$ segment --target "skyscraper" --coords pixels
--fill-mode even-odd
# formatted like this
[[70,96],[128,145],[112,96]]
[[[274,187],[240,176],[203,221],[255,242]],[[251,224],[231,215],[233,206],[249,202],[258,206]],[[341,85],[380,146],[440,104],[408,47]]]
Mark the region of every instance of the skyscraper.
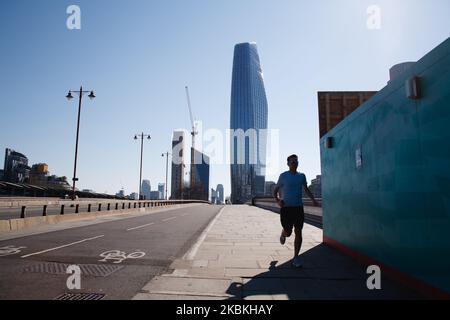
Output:
[[222,184],[218,184],[216,190],[217,194],[217,198],[218,204],[223,204],[224,202],[224,188]]
[[209,199],[209,176],[210,172],[209,157],[202,153],[197,150],[194,150],[194,159],[201,159],[201,161],[197,160],[195,164],[194,163],[195,168],[194,173],[194,186],[190,186],[190,198],[192,199],[208,201]]
[[159,183],[158,186],[158,190],[160,193],[160,197],[161,199],[165,199],[165,183]]
[[231,99],[230,128],[232,132],[231,139],[231,202],[236,203],[243,203],[249,200],[254,196],[264,192],[266,152],[266,131],[268,123],[268,105],[264,85],[263,76],[256,44],[252,43],[243,43],[235,45],[234,52]]
[[174,131],[172,141],[172,159],[171,182],[171,199],[182,199],[184,182],[184,141],[185,137],[184,135],[184,131]]
[[145,198],[146,199],[150,199],[151,191],[151,185],[149,180],[143,180],[142,183],[141,189],[141,193]]

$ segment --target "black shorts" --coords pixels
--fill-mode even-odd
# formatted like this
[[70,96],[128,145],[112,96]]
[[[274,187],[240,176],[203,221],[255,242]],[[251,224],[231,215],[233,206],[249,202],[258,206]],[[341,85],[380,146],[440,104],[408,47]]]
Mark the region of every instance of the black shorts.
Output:
[[299,206],[297,207],[282,207],[280,211],[280,218],[283,229],[287,232],[291,233],[294,226],[297,230],[302,230],[304,222],[304,210],[303,206]]

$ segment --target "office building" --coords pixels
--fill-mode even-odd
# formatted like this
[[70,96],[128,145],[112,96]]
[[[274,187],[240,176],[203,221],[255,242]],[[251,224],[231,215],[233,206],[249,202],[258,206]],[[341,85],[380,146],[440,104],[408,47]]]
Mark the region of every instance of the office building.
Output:
[[185,138],[184,131],[174,131],[172,141],[172,159],[171,182],[171,195],[170,199],[183,199],[184,175],[184,149],[185,147],[184,142]]
[[145,197],[143,198],[146,199],[150,199],[151,187],[150,181],[148,180],[144,180],[142,181],[141,192],[141,196]]
[[230,143],[231,147],[231,202],[236,203],[245,203],[258,194],[264,193],[266,147],[268,118],[268,105],[264,85],[264,81],[256,43],[242,43],[235,46],[233,63],[231,97],[230,127],[232,134]]
[[24,155],[11,149],[6,148],[5,152],[5,156],[3,174],[3,180],[13,183],[23,183],[28,182],[30,170],[31,169],[28,165],[28,158]]

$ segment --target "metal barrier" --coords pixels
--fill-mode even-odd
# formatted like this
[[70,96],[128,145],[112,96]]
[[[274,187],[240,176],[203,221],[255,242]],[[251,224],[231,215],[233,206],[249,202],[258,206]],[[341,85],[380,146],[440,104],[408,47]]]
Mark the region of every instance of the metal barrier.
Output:
[[[124,202],[123,200],[119,200],[116,202],[110,200],[108,201],[94,201],[90,202],[85,200],[65,201],[61,203],[55,203],[51,201],[45,202],[39,201],[40,205],[33,204],[33,201],[27,200],[25,205],[21,205],[17,202],[17,206],[9,207],[9,209],[20,208],[20,218],[27,218],[27,209],[33,209],[42,208],[41,216],[47,216],[49,213],[49,209],[51,209],[55,212],[59,212],[60,216],[66,214],[68,210],[67,208],[74,208],[73,213],[88,212],[92,212],[92,205],[97,206],[97,212],[101,212],[103,203],[106,205],[106,211],[117,211],[126,209],[126,203],[128,203],[128,209],[132,210],[139,209],[150,209],[174,205],[194,203],[200,203],[209,204],[209,201],[197,200],[176,200],[162,201],[158,200],[154,201],[142,200],[130,201]],[[80,208],[85,207],[85,212]]]
[[[322,202],[321,198],[315,200],[319,203],[319,207],[312,207],[312,202],[309,198],[307,199],[301,199],[303,200],[305,216],[305,222],[315,226],[321,228],[323,227],[322,220],[322,207],[321,209]],[[278,213],[280,212],[280,208],[278,204],[273,197],[254,197],[251,202],[252,205],[260,208],[272,211]]]

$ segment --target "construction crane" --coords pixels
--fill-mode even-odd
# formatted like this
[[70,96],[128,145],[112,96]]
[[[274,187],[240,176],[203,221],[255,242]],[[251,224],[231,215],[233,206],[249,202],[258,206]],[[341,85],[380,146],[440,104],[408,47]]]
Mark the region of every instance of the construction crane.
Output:
[[196,129],[196,125],[194,121],[191,105],[189,90],[188,86],[185,86],[187,101],[189,112],[192,128],[191,134],[192,138],[191,157],[191,166],[190,183],[190,187],[191,191],[193,190],[195,183],[195,167],[194,162],[195,154],[194,156],[195,150],[195,137],[198,133]]

